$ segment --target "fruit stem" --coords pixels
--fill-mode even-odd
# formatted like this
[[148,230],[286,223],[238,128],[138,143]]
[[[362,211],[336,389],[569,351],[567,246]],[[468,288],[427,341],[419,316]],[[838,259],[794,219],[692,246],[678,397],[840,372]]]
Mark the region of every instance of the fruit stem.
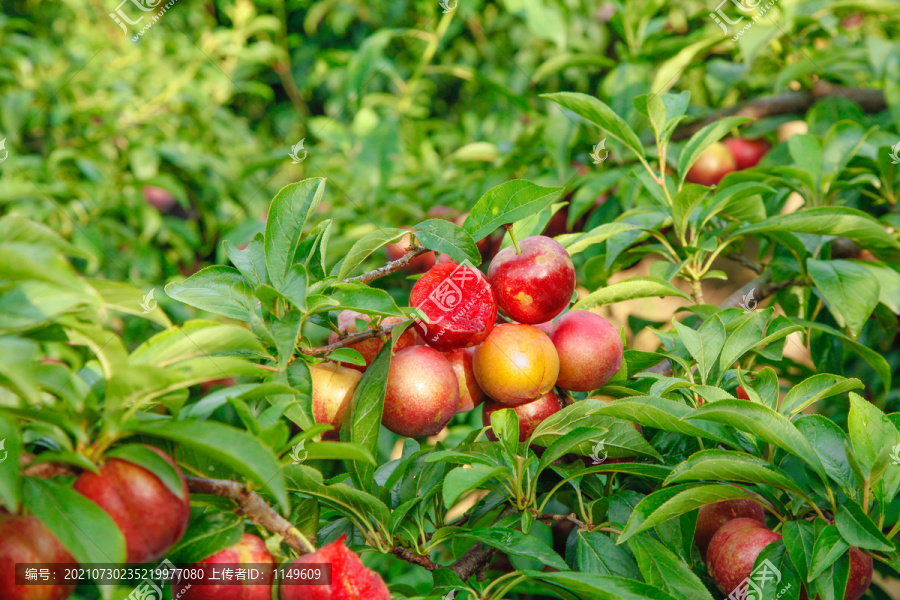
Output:
[[307,549],[309,553],[313,553],[316,551],[316,547],[311,542],[298,528],[293,527],[286,532],[299,539],[302,543]]
[[510,222],[510,224],[505,224],[504,226],[507,230],[517,255],[521,254],[521,250],[514,235],[513,230],[513,226]]

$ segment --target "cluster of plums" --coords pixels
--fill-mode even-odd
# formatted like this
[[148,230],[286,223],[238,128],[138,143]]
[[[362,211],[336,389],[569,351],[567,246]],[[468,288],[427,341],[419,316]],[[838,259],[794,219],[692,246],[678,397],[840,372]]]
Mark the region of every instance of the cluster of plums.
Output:
[[[765,547],[783,536],[767,528],[764,510],[757,502],[747,499],[736,499],[704,506],[699,511],[694,541],[706,563],[711,577],[723,593],[730,594],[736,590],[741,583],[751,575],[756,560]],[[866,591],[871,583],[873,572],[873,558],[853,546],[849,552],[850,565],[849,574],[844,596],[845,600],[858,600]],[[809,600],[804,587],[799,594],[800,600]]]
[[[175,469],[181,481],[182,493],[177,495],[155,474],[133,463],[115,458],[105,461],[96,472],[84,471],[76,480],[73,488],[95,503],[109,515],[123,534],[128,564],[154,563],[162,559],[184,534],[190,519],[190,500],[187,484],[180,470],[171,458],[156,448],[150,447]],[[48,564],[76,564],[75,560],[50,530],[37,517],[12,515],[0,510],[0,599],[5,600],[66,600],[74,593],[75,585],[16,585],[14,576],[16,563]],[[358,556],[343,546],[343,538],[312,553],[304,555],[294,561],[299,567],[309,563],[332,563],[332,585],[282,585],[280,593],[281,600],[330,600],[334,598],[388,600],[390,595],[380,576],[364,567]],[[271,600],[274,585],[270,577],[269,582],[223,585],[173,585],[173,597],[185,600]],[[193,567],[207,569],[216,564],[274,564],[274,559],[261,538],[245,533],[238,543],[203,560]]]
[[[406,437],[432,436],[441,431],[455,414],[472,410],[483,403],[483,422],[489,425],[491,413],[502,408],[514,408],[520,419],[520,437],[524,441],[542,420],[565,406],[553,388],[583,393],[603,386],[617,373],[623,361],[623,343],[619,332],[603,318],[589,311],[566,311],[575,289],[575,271],[570,255],[556,240],[534,235],[498,252],[491,262],[487,274],[443,256],[423,274],[412,289],[409,302],[423,316],[397,340],[387,380],[382,423],[388,430]],[[373,338],[351,345],[365,360],[365,366],[327,362],[312,367],[313,411],[316,422],[328,424],[339,430],[348,413],[349,403],[360,377],[384,345],[382,339]],[[331,342],[374,325],[369,317],[347,309],[337,316],[338,332],[332,332]],[[387,318],[381,324],[397,322],[400,318]],[[498,321],[498,310],[506,317]]]
[[[709,186],[718,185],[725,176],[732,172],[749,168],[756,166],[771,148],[770,143],[764,139],[750,139],[734,137],[710,145],[699,157],[688,172],[686,178],[688,182]],[[779,142],[785,142],[794,135],[807,133],[808,129],[807,124],[803,121],[791,121],[780,125],[777,134]]]

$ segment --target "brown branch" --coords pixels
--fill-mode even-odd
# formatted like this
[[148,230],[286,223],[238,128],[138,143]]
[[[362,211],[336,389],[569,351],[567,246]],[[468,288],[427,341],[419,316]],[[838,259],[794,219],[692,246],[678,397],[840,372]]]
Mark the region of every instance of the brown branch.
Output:
[[195,493],[214,495],[231,499],[239,504],[238,513],[261,525],[266,529],[282,536],[286,544],[299,554],[306,554],[315,550],[308,545],[308,540],[288,521],[267,504],[265,500],[257,493],[247,490],[243,484],[233,481],[201,478],[188,476],[186,478],[190,492]]
[[708,124],[729,116],[742,116],[757,119],[776,115],[795,114],[803,114],[819,100],[830,96],[842,96],[860,105],[865,112],[874,113],[883,111],[887,107],[883,91],[874,89],[850,88],[835,85],[822,81],[817,81],[811,91],[788,92],[779,95],[754,99],[723,110],[717,111],[702,119],[677,128],[672,139],[679,140],[688,138]]
[[20,464],[23,468],[23,475],[46,479],[59,476],[77,476],[80,471],[71,465],[46,462],[45,463],[31,464],[37,456],[29,453],[23,453],[20,457]]
[[545,513],[535,514],[534,520],[556,522],[570,522],[581,528],[585,528],[585,523],[580,520],[574,513],[565,515]]
[[326,355],[340,348],[350,346],[369,339],[377,337],[383,339],[395,327],[406,322],[388,324],[379,328],[368,329],[362,332],[352,334],[345,337],[334,343],[324,346],[307,349],[300,349],[301,353],[312,356],[321,355]]
[[396,546],[395,546],[390,549],[392,554],[409,562],[416,565],[421,566],[432,572],[442,567],[430,559],[430,557],[417,554],[408,549]]
[[392,261],[381,267],[354,277],[344,279],[343,282],[351,282],[368,283],[374,280],[388,275],[402,268],[419,256],[430,251],[422,246],[410,246],[407,253],[397,260]]
[[482,549],[482,544],[478,543],[470,549],[457,561],[450,567],[462,581],[466,581],[480,569],[488,564],[496,551],[494,547],[489,547],[485,550]]

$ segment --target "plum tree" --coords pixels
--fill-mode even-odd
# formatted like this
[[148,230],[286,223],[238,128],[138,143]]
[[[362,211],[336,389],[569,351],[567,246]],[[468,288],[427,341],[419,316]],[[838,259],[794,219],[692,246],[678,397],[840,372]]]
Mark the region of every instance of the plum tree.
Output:
[[[519,442],[525,442],[541,422],[564,407],[562,400],[551,390],[536,400],[512,407],[487,399],[482,408],[482,422],[485,427],[491,426],[491,415],[498,410],[508,408],[515,411],[518,417],[519,425]],[[496,441],[497,437],[492,430],[488,430],[486,435],[491,441]]]
[[343,366],[334,362],[326,362],[321,364],[310,367],[312,387],[312,409],[313,417],[316,423],[332,425],[333,429],[324,436],[335,439],[348,413],[352,397],[362,376],[360,372]]
[[[274,571],[266,573],[261,580],[248,581],[248,580],[226,583],[207,583],[203,585],[194,585],[176,582],[172,584],[172,597],[181,600],[271,600],[273,591]],[[233,567],[237,565],[270,565],[274,567],[275,561],[261,538],[245,532],[237,544],[216,553],[189,567],[203,573],[203,579],[209,582],[219,578],[217,574],[226,565]]]
[[5,600],[66,600],[75,590],[75,584],[31,585],[17,585],[15,581],[15,567],[16,563],[49,564],[76,564],[74,559],[65,549],[56,537],[36,516],[14,516],[0,511],[0,575],[0,596]]
[[571,300],[576,280],[574,266],[568,253],[556,240],[543,236],[533,236],[524,239],[516,245],[501,250],[493,259],[488,270],[488,277],[496,293],[499,307],[508,316],[519,323],[536,324],[548,321],[564,310]]
[[339,539],[315,552],[303,555],[291,562],[291,566],[302,568],[310,564],[330,564],[332,579],[330,584],[281,585],[281,600],[391,600],[390,592],[379,574],[365,567],[359,557],[345,546],[346,535],[342,535]]
[[443,353],[450,363],[457,378],[460,395],[460,401],[456,413],[469,412],[484,401],[486,395],[476,381],[474,373],[474,348],[464,348]]
[[530,325],[502,324],[496,327],[482,344],[475,349],[473,366],[476,380],[488,396],[495,401],[510,406],[514,406],[535,400],[550,391],[555,384],[559,373],[559,358],[553,343],[545,333]]
[[689,170],[686,176],[687,181],[702,185],[711,186],[716,185],[728,174],[737,169],[737,164],[730,150],[723,143],[717,142],[709,146],[700,156]]
[[694,537],[694,542],[700,553],[705,559],[710,542],[714,535],[722,526],[731,521],[740,518],[747,518],[755,520],[762,525],[766,524],[764,511],[761,505],[753,500],[745,499],[733,499],[703,506],[699,510]]
[[399,352],[394,356],[390,366],[386,386],[382,423],[389,431],[408,437],[418,437],[435,435],[442,430],[459,408],[460,392],[456,374],[447,358],[439,352],[427,346],[414,346]]
[[154,473],[136,464],[115,458],[108,460],[99,467],[99,473],[85,471],[75,480],[74,489],[98,505],[109,515],[123,533],[125,539],[128,563],[144,563],[159,560],[184,534],[190,518],[190,504],[188,488],[180,469],[168,455],[155,448],[146,446],[153,452],[159,455],[175,469],[182,483],[182,493],[177,495]]
[[[329,344],[337,343],[344,336],[365,331],[372,328],[372,316],[350,310],[345,310],[338,314],[337,321],[339,332],[330,332],[329,337]],[[376,337],[358,342],[347,347],[357,351],[362,355],[365,361],[365,365],[356,365],[349,363],[340,363],[347,367],[363,372],[369,367],[383,346],[385,341]],[[400,337],[393,349],[395,352],[416,344],[415,331],[408,329]],[[380,320],[383,326],[393,325],[405,321],[400,317],[387,317]],[[361,331],[359,327],[360,321],[368,323]],[[385,337],[390,340],[392,334],[388,333]]]
[[428,345],[442,351],[474,346],[483,342],[493,329],[497,316],[497,300],[491,285],[480,271],[448,260],[433,267],[416,282],[410,294],[409,305],[420,310],[429,320],[416,320],[416,329]]
[[620,370],[624,356],[624,347],[620,334],[606,319],[588,311],[577,310],[569,312],[559,318],[553,328],[550,338],[559,355],[559,373],[557,384],[562,389],[581,392],[591,391],[606,384]]

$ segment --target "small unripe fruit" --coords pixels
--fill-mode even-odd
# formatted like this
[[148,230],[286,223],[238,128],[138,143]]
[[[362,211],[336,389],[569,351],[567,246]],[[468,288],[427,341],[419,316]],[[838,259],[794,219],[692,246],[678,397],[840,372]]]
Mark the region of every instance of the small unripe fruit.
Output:
[[716,532],[727,523],[738,518],[750,518],[765,526],[765,514],[762,506],[753,500],[745,499],[736,499],[719,502],[701,507],[699,511],[694,538],[695,544],[700,552],[701,556],[705,558],[710,541]]
[[408,437],[420,437],[437,435],[454,415],[459,405],[459,386],[456,375],[449,361],[439,352],[426,346],[414,346],[397,353],[392,359],[386,386],[382,422],[385,427],[396,434]]
[[487,397],[476,381],[474,374],[474,348],[464,348],[443,353],[450,363],[457,378],[460,395],[459,405],[456,412],[461,413],[470,411],[483,402]]
[[[491,415],[498,410],[509,408],[516,412],[519,422],[519,442],[525,442],[543,420],[564,408],[564,404],[554,392],[550,391],[538,399],[530,402],[513,407],[498,403],[488,399],[484,404],[482,410],[482,424],[487,427],[491,425]],[[488,430],[486,435],[491,440],[496,442],[497,438],[492,430]]]
[[782,538],[781,534],[774,533],[754,519],[738,518],[723,525],[712,537],[707,552],[707,565],[712,578],[722,593],[729,594],[735,590],[740,583],[750,576],[755,562],[762,550],[771,543]]
[[103,508],[124,534],[128,563],[144,563],[157,561],[180,540],[186,529],[190,518],[190,504],[187,484],[179,468],[170,457],[158,449],[147,446],[176,469],[182,485],[182,497],[178,497],[153,473],[135,464],[114,458],[99,467],[99,475],[89,471],[82,472],[72,488]]
[[551,390],[556,383],[559,372],[559,357],[551,340],[545,333],[530,325],[502,324],[494,328],[490,336],[474,351],[474,369],[476,380],[488,396],[495,401],[509,406],[513,406],[536,400]]
[[778,127],[777,134],[778,140],[782,143],[786,142],[795,135],[800,135],[808,133],[808,125],[805,121],[799,120],[795,120],[784,123]]
[[556,240],[543,236],[531,236],[518,243],[521,253],[517,254],[514,245],[500,251],[492,261],[488,271],[488,277],[496,293],[499,306],[505,314],[519,323],[536,324],[551,320],[566,308],[571,300],[576,280],[574,265],[567,251]]
[[480,271],[448,260],[437,265],[426,273],[417,281],[410,294],[410,306],[417,308],[428,317],[429,323],[419,319],[414,326],[428,345],[441,351],[474,346],[482,343],[492,330],[497,316],[497,300],[491,285]]
[[699,157],[689,170],[686,176],[688,182],[708,186],[718,185],[726,175],[736,170],[737,164],[730,150],[723,143],[717,142],[709,146]]
[[557,384],[561,389],[583,392],[594,390],[606,384],[620,370],[624,356],[624,349],[620,333],[605,319],[591,312],[579,310],[567,313],[558,319],[550,336],[559,356],[559,373]]
[[769,150],[771,146],[766,140],[762,139],[751,140],[742,138],[729,138],[723,142],[733,155],[738,171],[756,166]]
[[77,566],[74,558],[69,554],[56,537],[39,519],[33,516],[14,516],[0,512],[0,570],[0,596],[4,600],[65,600],[73,594],[76,585],[51,584],[47,585],[15,585],[15,563],[50,564],[70,564]]
[[334,439],[338,438],[338,433],[349,411],[353,395],[362,375],[359,371],[347,368],[333,362],[327,362],[317,365],[311,366],[310,371],[312,383],[312,411],[315,422],[321,424],[330,424],[334,429],[326,433],[323,437]]
[[[338,315],[337,322],[340,333],[334,332],[329,333],[329,344],[336,343],[341,339],[341,335],[347,335],[361,332],[358,326],[358,321],[364,321],[369,324],[362,331],[372,329],[371,316],[351,310],[344,310]],[[348,363],[341,363],[343,366],[363,372],[370,366],[385,343],[380,338],[371,338],[351,345],[347,347],[357,351],[362,355],[365,361],[365,365],[355,365]],[[415,344],[415,332],[411,329],[407,329],[400,338],[394,348],[395,352]],[[387,326],[403,322],[403,317],[386,317],[381,320],[381,326]],[[391,340],[391,334],[387,333],[386,339]]]
[[[271,600],[273,587],[274,569],[263,578],[253,581],[231,582],[227,584],[182,585],[172,584],[173,597],[182,600]],[[250,534],[243,534],[241,540],[236,544],[209,557],[189,568],[203,573],[203,579],[208,582],[221,577],[217,574],[224,568],[216,565],[274,565],[274,559],[261,538]]]
[[303,555],[290,563],[290,567],[302,569],[310,564],[327,563],[332,565],[332,584],[281,585],[281,600],[391,600],[390,592],[379,574],[365,567],[359,557],[343,545],[347,535],[343,535],[336,541],[312,553]]

